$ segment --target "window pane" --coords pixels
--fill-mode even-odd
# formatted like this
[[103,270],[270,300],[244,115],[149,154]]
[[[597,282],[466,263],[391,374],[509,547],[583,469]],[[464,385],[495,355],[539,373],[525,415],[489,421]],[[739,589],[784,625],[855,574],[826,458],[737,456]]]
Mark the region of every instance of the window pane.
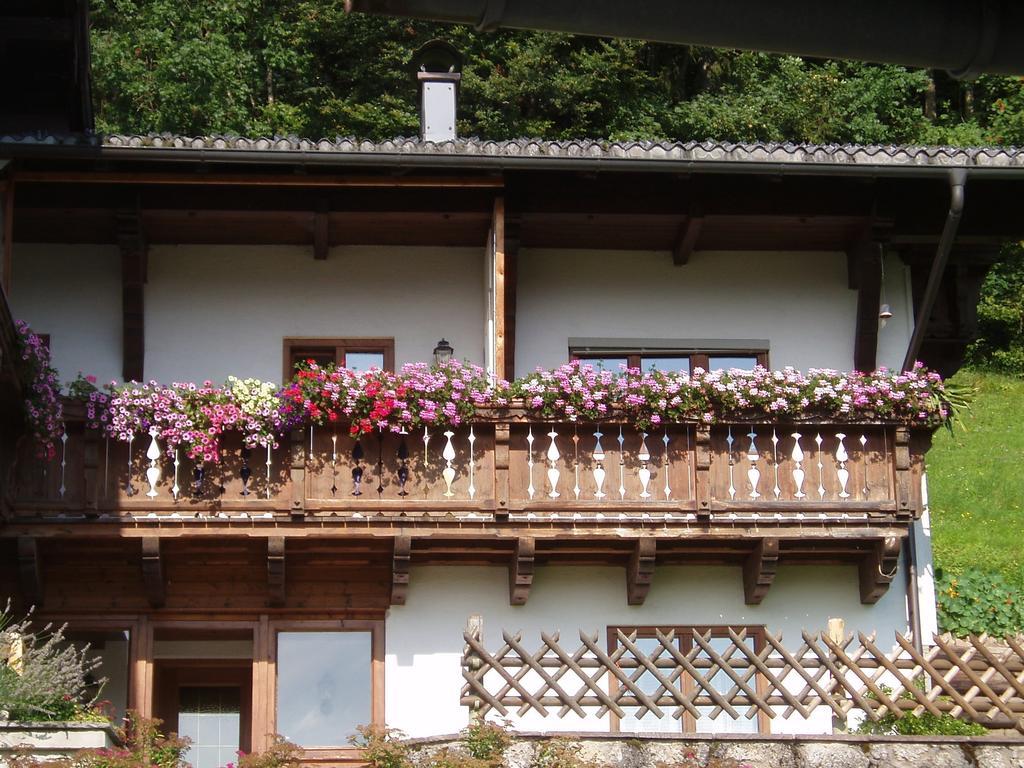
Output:
[[621,368],[629,363],[627,357],[599,357],[591,358],[580,358],[580,363],[592,366],[595,370],[606,370],[616,373],[620,372]]
[[371,723],[371,632],[283,632],[278,634],[278,678],[277,729],[286,738],[302,747],[343,746],[357,726]]
[[383,352],[347,352],[345,355],[345,367],[353,370],[362,371],[366,371],[372,368],[380,369],[384,369],[384,356]]
[[[665,716],[660,718],[645,709],[626,709],[627,715],[620,720],[620,730],[627,732],[668,732],[681,730],[682,721],[671,718],[670,707],[662,707]],[[641,637],[633,641],[638,650],[655,662],[661,659],[671,659],[670,655],[657,638]],[[654,697],[659,693],[660,685],[655,677],[648,671],[644,671],[639,678],[635,678],[636,668],[626,670],[643,692]],[[627,659],[633,658],[632,653],[627,651],[622,658]],[[665,677],[669,676],[671,670],[665,670]]]
[[658,370],[664,372],[674,372],[689,373],[690,369],[690,362],[688,357],[681,356],[679,357],[644,357],[642,360],[642,372],[648,372],[654,370]]
[[[702,715],[696,722],[696,732],[758,733],[758,721],[756,715],[749,719],[745,716],[749,707],[733,706],[742,717],[734,719],[726,711],[721,711],[715,719],[710,716],[715,707],[706,706],[698,707]],[[711,677],[710,682],[716,691],[727,694],[737,687],[730,675],[718,669]],[[736,652],[731,656],[725,656],[733,644],[729,637],[711,637],[709,645],[726,660],[736,657]],[[742,670],[737,670],[742,677],[747,677],[746,683],[753,689],[756,685],[755,677]],[[702,649],[696,658],[710,660],[710,656]],[[724,695],[727,700],[731,697]]]
[[747,371],[752,371],[757,365],[757,356],[711,356],[709,359],[709,369],[713,371],[718,370],[740,369]]
[[187,761],[195,768],[214,768],[237,762],[237,752],[239,748],[241,690],[235,687],[195,686],[179,688],[179,706],[178,731],[180,735],[189,739],[192,743],[185,755]]

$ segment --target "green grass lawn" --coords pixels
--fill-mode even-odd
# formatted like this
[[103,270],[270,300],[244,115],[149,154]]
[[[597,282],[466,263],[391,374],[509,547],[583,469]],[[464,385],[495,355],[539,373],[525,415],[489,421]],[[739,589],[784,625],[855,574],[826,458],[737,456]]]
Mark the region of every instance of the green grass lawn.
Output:
[[997,570],[1024,593],[1024,380],[993,374],[962,370],[952,382],[977,387],[970,411],[963,414],[963,429],[959,424],[951,435],[946,429],[936,433],[933,447],[927,458],[935,565],[955,574],[968,567]]

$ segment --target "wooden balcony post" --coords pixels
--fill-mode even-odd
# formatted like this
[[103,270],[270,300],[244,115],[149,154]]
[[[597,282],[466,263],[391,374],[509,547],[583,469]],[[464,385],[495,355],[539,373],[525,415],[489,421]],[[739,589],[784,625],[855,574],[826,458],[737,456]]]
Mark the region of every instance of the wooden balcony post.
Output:
[[916,508],[911,469],[910,430],[904,426],[895,427],[895,436],[894,465],[897,514],[901,516],[907,516],[920,512]]
[[710,426],[701,424],[696,427],[695,450],[695,475],[694,482],[696,509],[698,517],[705,518],[710,517],[711,485],[711,441]]
[[83,503],[86,510],[95,511],[98,507],[100,498],[99,479],[99,451],[100,435],[97,430],[86,428],[83,431],[84,448],[83,461]]
[[306,482],[306,452],[305,448],[306,430],[302,429],[292,430],[290,437],[291,447],[290,457],[292,496],[290,512],[293,517],[301,519],[305,516]]
[[496,504],[495,519],[502,521],[507,521],[509,512],[510,484],[510,474],[509,470],[510,460],[510,425],[506,423],[497,423],[495,427],[494,486]]

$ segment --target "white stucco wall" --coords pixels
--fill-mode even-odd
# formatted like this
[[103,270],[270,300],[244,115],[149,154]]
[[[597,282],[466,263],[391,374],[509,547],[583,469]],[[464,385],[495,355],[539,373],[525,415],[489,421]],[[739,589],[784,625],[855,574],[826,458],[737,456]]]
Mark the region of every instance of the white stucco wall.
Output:
[[[537,365],[553,367],[567,360],[568,338],[733,339],[768,339],[771,366],[852,368],[857,292],[849,289],[845,253],[696,252],[685,267],[675,267],[668,252],[523,249],[520,254],[517,317],[517,375],[525,374]],[[879,334],[880,364],[900,364],[909,336],[906,318],[905,267],[894,257],[886,260],[886,297],[895,315]]]
[[[189,246],[152,246],[146,289],[146,377],[163,381],[223,379],[230,374],[279,380],[284,336],[395,337],[396,364],[428,359],[439,337],[449,338],[459,357],[483,364],[486,332],[486,280],[482,248],[334,247],[325,261],[312,260],[308,248],[281,246]],[[520,255],[517,328],[517,373],[565,362],[569,337],[676,339],[768,339],[772,366],[851,368],[856,292],[847,289],[844,253],[696,253],[686,267],[675,268],[668,253],[523,249]],[[51,334],[54,361],[64,380],[83,370],[107,381],[121,376],[121,313],[120,258],[114,246],[17,245],[11,302],[15,316],[29,320],[37,331]],[[907,268],[894,256],[887,259],[884,297],[895,315],[879,332],[879,363],[899,367],[913,325],[909,312]]]
[[63,381],[73,380],[78,372],[95,375],[103,382],[121,378],[122,360],[121,261],[116,246],[17,244],[12,265],[12,289],[8,298],[14,318],[28,321],[36,333],[51,334],[51,357]]
[[229,375],[248,376],[279,382],[282,371],[282,339],[291,336],[334,337],[395,337],[396,364],[429,360],[437,340],[443,335],[454,345],[457,357],[482,364],[484,343],[483,249],[463,248],[402,248],[370,246],[332,248],[326,261],[316,261],[304,247],[184,246],[156,246],[150,250],[149,281],[146,290],[147,376],[163,381],[209,378],[219,382]]
[[[782,566],[761,606],[745,606],[739,567],[658,567],[644,606],[627,606],[624,569],[609,567],[538,567],[527,606],[509,607],[507,573],[502,567],[413,567],[406,606],[390,608],[386,626],[386,722],[416,737],[454,732],[468,724],[468,710],[460,706],[462,635],[469,614],[482,615],[485,646],[492,651],[501,646],[501,630],[522,631],[525,647],[536,651],[541,631],[560,632],[564,645],[576,649],[580,629],[597,634],[603,646],[608,625],[762,624],[782,636],[787,645],[799,646],[801,629],[824,630],[830,617],[843,617],[848,631],[878,630],[883,647],[895,630],[907,630],[905,594],[900,573],[887,593],[874,607],[860,604],[856,567]],[[532,715],[513,722],[521,729],[554,730],[609,730],[608,720],[550,717],[545,719]],[[810,722],[798,718],[772,721],[773,732],[831,732],[831,714],[823,709]],[[730,727],[724,718],[718,730]]]

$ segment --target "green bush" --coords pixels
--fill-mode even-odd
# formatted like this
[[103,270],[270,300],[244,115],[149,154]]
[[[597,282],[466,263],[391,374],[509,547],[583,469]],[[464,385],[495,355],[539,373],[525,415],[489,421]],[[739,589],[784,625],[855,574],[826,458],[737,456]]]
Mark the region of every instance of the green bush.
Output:
[[985,634],[999,637],[1024,632],[1024,598],[1010,586],[1001,574],[977,569],[967,569],[957,574],[948,574],[939,569],[937,573],[936,586],[939,621],[943,629],[958,636]]
[[926,712],[920,715],[906,714],[900,719],[891,714],[885,715],[876,722],[865,720],[858,729],[859,733],[910,735],[942,735],[973,736],[984,735],[988,732],[984,726],[960,720],[946,713],[938,716]]

